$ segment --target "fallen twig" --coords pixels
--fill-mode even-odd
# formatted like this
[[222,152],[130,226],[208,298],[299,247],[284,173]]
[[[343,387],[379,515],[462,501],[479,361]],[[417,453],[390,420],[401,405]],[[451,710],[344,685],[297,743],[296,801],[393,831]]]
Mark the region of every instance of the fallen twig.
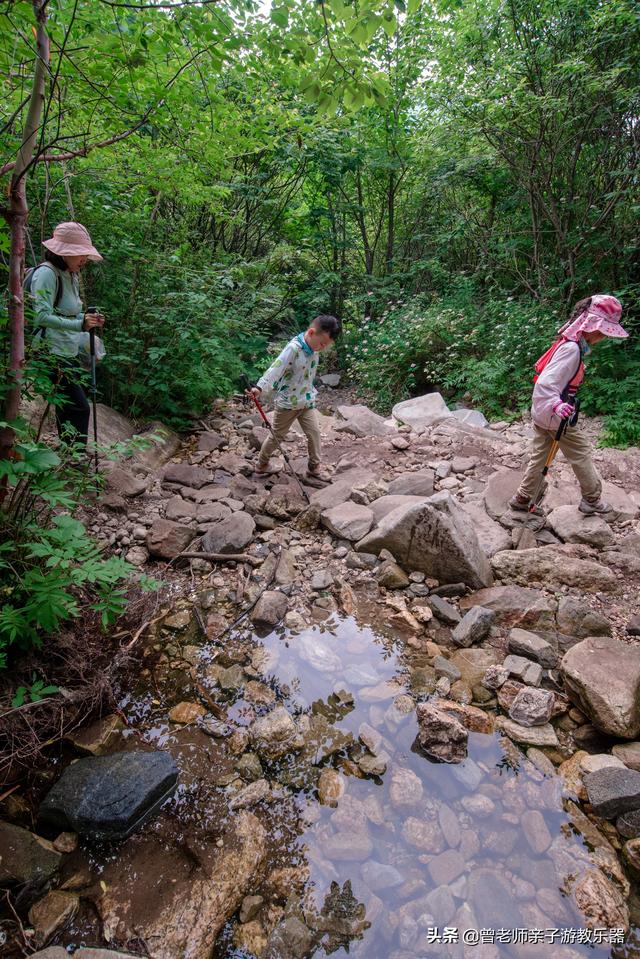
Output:
[[255,557],[248,554],[228,554],[200,552],[183,552],[169,562],[168,566],[182,559],[194,559],[192,558],[204,559],[213,562],[223,562],[248,563],[255,567],[262,564],[264,558]]

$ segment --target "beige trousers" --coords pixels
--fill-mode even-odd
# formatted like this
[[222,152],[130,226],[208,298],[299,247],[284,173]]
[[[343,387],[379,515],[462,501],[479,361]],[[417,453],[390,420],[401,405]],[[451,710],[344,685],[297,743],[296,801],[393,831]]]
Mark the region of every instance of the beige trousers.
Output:
[[[559,447],[572,468],[580,486],[583,498],[591,502],[599,500],[602,490],[602,484],[591,458],[591,445],[582,432],[576,427],[567,427],[560,441]],[[530,499],[535,493],[547,455],[555,437],[555,430],[546,430],[534,425],[534,436],[531,444],[529,464],[518,491],[521,497]]]
[[[287,409],[281,410],[276,409],[273,422],[274,434],[281,443],[297,419],[308,443],[308,460],[309,468],[315,469],[320,465],[321,447],[321,440],[317,414],[315,409],[304,408],[291,410]],[[269,435],[264,442],[259,452],[258,463],[260,467],[266,466],[270,457],[277,448],[273,435]]]

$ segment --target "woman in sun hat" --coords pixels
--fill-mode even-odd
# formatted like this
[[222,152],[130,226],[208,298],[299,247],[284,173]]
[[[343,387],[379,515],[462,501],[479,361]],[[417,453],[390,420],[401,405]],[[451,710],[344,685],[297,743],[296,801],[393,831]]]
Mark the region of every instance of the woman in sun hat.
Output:
[[34,322],[51,354],[56,358],[54,377],[57,395],[61,402],[56,402],[56,417],[59,435],[73,431],[75,442],[86,446],[90,407],[80,380],[83,367],[81,360],[89,351],[89,330],[102,328],[105,319],[100,313],[86,313],[83,309],[79,291],[78,275],[88,261],[100,262],[103,258],[94,247],[87,229],[78,222],[64,222],[56,226],[52,237],[44,241],[45,260],[34,270],[29,283],[29,291],[33,298]]
[[[601,294],[579,301],[575,306],[570,319],[558,332],[558,339],[536,364],[536,376],[531,409],[534,431],[529,463],[524,477],[516,494],[510,501],[511,508],[518,511],[526,511],[538,486],[546,458],[561,421],[570,419],[574,412],[576,393],[584,378],[585,368],[584,359],[592,346],[607,337],[622,339],[629,335],[620,324],[622,305],[614,296]],[[581,489],[582,499],[578,507],[583,514],[606,513],[613,508],[601,499],[602,483],[591,458],[591,446],[582,432],[575,426],[568,425],[558,445],[572,467]]]

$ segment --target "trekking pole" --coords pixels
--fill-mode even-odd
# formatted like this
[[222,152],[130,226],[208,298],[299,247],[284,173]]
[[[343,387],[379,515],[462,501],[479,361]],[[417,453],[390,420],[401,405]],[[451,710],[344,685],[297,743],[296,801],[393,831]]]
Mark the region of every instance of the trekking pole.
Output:
[[97,419],[97,388],[96,365],[95,336],[95,331],[93,328],[89,331],[90,339],[91,373],[91,389],[92,401],[93,423],[94,445],[94,472],[96,476],[98,472],[98,442]]
[[275,433],[274,429],[267,417],[264,410],[257,397],[251,390],[251,385],[247,375],[242,375],[241,382],[251,397],[266,427],[270,433],[278,449],[282,455],[285,463],[298,486],[306,502],[310,505],[310,500],[299,478],[281,444]]

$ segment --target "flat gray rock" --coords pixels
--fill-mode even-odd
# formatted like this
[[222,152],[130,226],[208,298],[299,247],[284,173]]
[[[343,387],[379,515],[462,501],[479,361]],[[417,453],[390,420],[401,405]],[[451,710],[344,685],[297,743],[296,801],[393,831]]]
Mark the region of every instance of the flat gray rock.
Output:
[[[487,637],[496,617],[493,611],[481,606],[475,606],[466,612],[453,631],[452,638],[456,645],[462,647],[468,647],[476,643],[481,642]],[[430,605],[434,598],[430,599]]]
[[508,639],[510,653],[533,659],[545,668],[553,668],[557,663],[557,651],[550,642],[532,632],[519,628],[515,628],[510,631]]
[[171,463],[165,469],[163,475],[163,483],[175,484],[181,486],[185,486],[194,489],[198,489],[210,483],[212,478],[210,470],[203,467],[181,463]]
[[255,532],[255,523],[252,517],[245,511],[237,511],[227,518],[215,523],[204,535],[202,541],[203,551],[214,553],[233,553],[238,552],[245,548],[251,541]]
[[640,772],[624,768],[609,766],[584,775],[583,779],[590,802],[596,814],[607,819],[612,819],[624,813],[640,810]]
[[394,478],[389,484],[389,494],[394,495],[428,497],[434,494],[434,486],[435,474],[433,469],[426,468],[418,471],[408,472],[402,473]]
[[124,752],[79,760],[66,768],[56,784],[47,795],[40,807],[39,818],[44,825],[66,831],[73,831],[92,838],[119,839],[127,836],[154,814],[175,789],[179,771],[172,757],[166,752],[138,752]]

